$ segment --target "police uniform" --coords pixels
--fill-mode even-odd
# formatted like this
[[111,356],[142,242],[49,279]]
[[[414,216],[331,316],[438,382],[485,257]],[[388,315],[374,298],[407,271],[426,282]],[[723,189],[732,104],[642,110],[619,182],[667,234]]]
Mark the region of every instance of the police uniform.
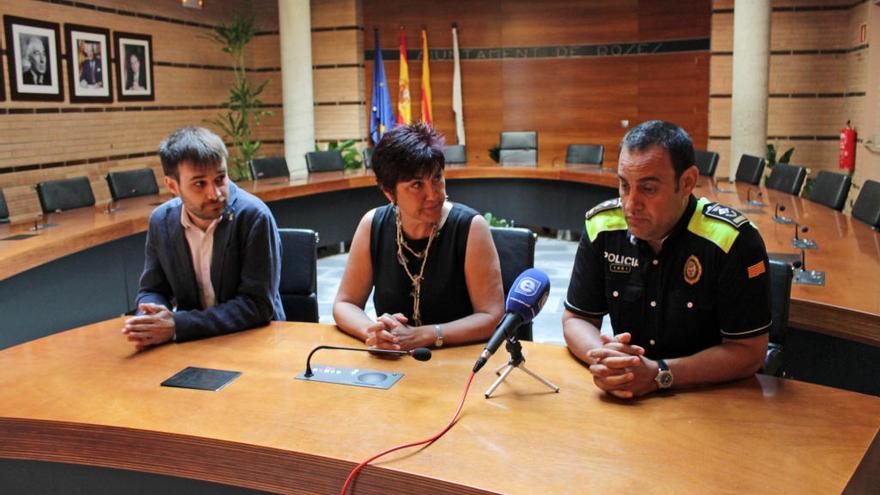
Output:
[[691,196],[684,214],[663,242],[661,252],[656,255],[647,242],[637,239],[628,231],[620,199],[609,200],[590,210],[586,216],[586,232],[580,242],[565,303],[566,309],[580,316],[598,318],[609,313],[614,333],[631,332],[632,343],[644,347],[650,359],[688,356],[721,343],[722,339],[740,339],[753,337],[768,332],[770,327],[769,268],[766,249],[759,233],[745,216],[733,209]]

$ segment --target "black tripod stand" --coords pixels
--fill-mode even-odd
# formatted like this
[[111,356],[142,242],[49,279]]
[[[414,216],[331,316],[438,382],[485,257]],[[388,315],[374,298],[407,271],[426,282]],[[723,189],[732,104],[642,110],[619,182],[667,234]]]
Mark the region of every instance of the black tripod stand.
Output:
[[508,363],[497,369],[496,373],[499,377],[490,387],[485,393],[485,397],[489,398],[496,389],[507,377],[511,373],[513,369],[518,368],[550,388],[557,393],[559,392],[559,387],[524,366],[525,359],[522,353],[522,348],[519,340],[514,338],[506,340],[506,348],[510,356]]

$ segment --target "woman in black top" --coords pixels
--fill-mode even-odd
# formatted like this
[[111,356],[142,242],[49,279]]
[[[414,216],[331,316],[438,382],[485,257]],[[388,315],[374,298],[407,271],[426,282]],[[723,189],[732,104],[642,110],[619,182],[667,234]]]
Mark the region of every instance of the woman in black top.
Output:
[[[353,237],[349,258],[334,304],[334,316],[338,328],[364,341],[370,347],[407,350],[422,346],[466,343],[488,339],[503,314],[503,295],[499,260],[486,222],[474,209],[446,201],[442,140],[429,126],[418,125],[400,126],[385,134],[374,150],[372,162],[378,185],[391,204],[366,212]],[[375,287],[374,302],[378,318],[374,321],[366,315],[363,309],[371,291]]]

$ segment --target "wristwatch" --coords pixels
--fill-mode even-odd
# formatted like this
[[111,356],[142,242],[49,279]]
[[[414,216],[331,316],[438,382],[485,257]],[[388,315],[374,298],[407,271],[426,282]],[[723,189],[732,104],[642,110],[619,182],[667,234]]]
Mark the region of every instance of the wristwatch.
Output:
[[667,389],[671,387],[673,383],[673,375],[668,365],[663,359],[659,359],[657,362],[659,368],[656,376],[654,380],[657,384],[659,389]]
[[434,329],[435,337],[434,346],[438,348],[443,346],[444,342],[443,334],[441,328],[439,324],[434,324]]

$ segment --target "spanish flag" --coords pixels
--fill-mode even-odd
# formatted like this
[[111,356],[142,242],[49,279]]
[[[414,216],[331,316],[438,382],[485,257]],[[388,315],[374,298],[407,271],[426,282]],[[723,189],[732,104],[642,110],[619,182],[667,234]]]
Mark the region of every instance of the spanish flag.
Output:
[[422,32],[423,49],[422,68],[421,93],[421,122],[432,126],[432,102],[430,81],[429,56],[427,41],[427,37],[425,29],[423,27]]
[[409,125],[412,121],[411,110],[411,101],[409,83],[408,58],[406,49],[405,31],[402,25],[400,31],[400,57],[399,86],[397,124]]

